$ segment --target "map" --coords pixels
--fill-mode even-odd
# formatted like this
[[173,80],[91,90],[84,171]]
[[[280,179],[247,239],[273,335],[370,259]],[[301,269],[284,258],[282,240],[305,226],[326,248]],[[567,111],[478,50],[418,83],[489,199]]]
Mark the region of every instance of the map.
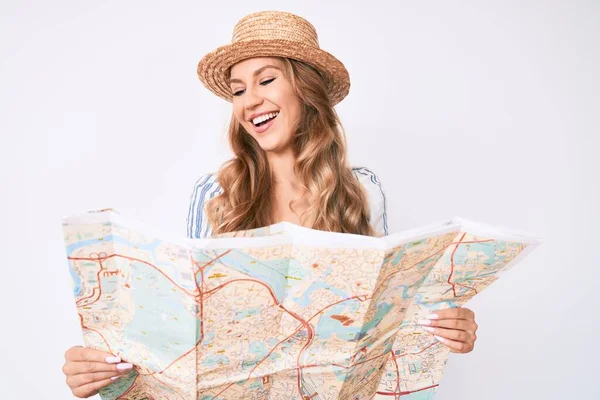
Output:
[[85,345],[112,353],[135,365],[134,370],[99,392],[103,399],[215,399],[317,399],[386,399],[421,400],[432,399],[439,384],[449,351],[415,322],[437,309],[460,306],[482,291],[540,243],[538,239],[456,218],[448,222],[378,238],[318,231],[283,222],[265,228],[222,235],[208,239],[186,239],[155,231],[108,210],[64,218],[63,229],[70,274]]

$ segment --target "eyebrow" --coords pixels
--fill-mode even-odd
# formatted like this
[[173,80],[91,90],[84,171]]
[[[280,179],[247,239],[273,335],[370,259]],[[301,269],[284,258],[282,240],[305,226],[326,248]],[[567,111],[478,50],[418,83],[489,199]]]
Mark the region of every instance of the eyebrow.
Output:
[[[259,75],[265,70],[271,68],[276,69],[280,71],[282,71],[281,68],[277,67],[278,66],[268,64],[254,71],[253,76],[255,77]],[[229,80],[229,83],[244,83],[239,79],[235,79],[235,78]]]

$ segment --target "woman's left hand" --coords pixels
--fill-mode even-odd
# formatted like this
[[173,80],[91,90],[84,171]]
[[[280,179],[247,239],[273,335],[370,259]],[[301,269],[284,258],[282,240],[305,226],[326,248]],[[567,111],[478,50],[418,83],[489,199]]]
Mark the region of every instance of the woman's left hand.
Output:
[[478,326],[475,322],[475,316],[472,310],[465,308],[448,308],[450,309],[439,310],[429,315],[425,319],[417,321],[419,325],[423,325],[425,330],[433,334],[436,339],[449,348],[452,353],[468,353],[472,351],[477,338],[476,333]]

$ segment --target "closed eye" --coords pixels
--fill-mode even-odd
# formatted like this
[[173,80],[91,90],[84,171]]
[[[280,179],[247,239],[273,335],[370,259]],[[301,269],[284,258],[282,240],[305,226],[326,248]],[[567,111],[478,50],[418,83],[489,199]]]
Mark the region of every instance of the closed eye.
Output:
[[273,82],[276,78],[271,78],[261,82],[260,85],[265,86]]
[[[261,82],[260,81],[260,85],[265,86],[273,82],[276,78],[270,78]],[[240,89],[240,90],[234,92],[233,95],[234,96],[242,96],[245,91],[244,89]]]

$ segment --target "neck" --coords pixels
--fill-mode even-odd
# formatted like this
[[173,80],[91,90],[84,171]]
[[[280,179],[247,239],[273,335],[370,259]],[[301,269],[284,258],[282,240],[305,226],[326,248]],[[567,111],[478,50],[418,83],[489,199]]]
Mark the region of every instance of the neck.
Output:
[[292,148],[283,153],[268,153],[268,159],[271,171],[273,182],[275,185],[284,184],[288,184],[294,186],[299,182],[294,171],[295,159]]

